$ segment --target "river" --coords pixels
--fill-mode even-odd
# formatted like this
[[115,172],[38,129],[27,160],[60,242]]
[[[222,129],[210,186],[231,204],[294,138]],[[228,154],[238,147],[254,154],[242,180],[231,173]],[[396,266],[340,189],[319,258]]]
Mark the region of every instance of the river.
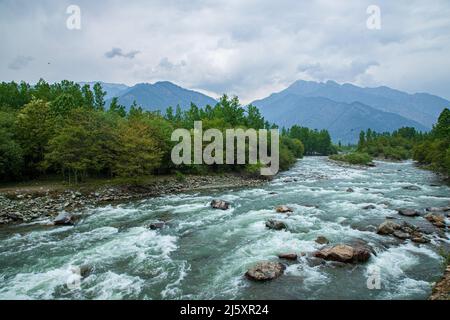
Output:
[[[450,201],[450,188],[439,181],[435,174],[415,167],[412,162],[393,163],[377,161],[375,168],[361,168],[341,166],[322,157],[308,157],[299,161],[294,168],[279,175],[276,179],[258,188],[195,192],[152,198],[114,206],[110,205],[83,211],[83,218],[76,226],[49,227],[44,219],[24,224],[0,228],[0,299],[425,299],[430,295],[432,282],[438,280],[442,274],[443,259],[439,254],[440,248],[450,243],[434,235],[430,244],[418,244],[376,234],[376,228],[388,215],[431,227],[423,217],[401,218],[394,209],[403,207],[421,209],[433,206],[448,206]],[[373,247],[376,253],[367,263],[358,265],[316,264],[310,262],[308,255],[322,247],[314,241],[319,236],[325,236],[332,243],[343,243],[361,238]],[[278,261],[277,254],[286,252],[306,253],[294,262],[285,261],[287,267],[283,276],[270,282],[259,283],[251,282],[243,276],[248,267],[259,261],[270,260]],[[271,218],[282,220],[288,225],[288,231],[272,231],[265,228],[265,221]],[[371,270],[379,270],[381,289],[369,289],[366,282]],[[231,202],[231,209],[225,211],[210,209],[209,202],[217,198]],[[78,284],[74,267],[88,264],[92,271]],[[275,213],[274,207],[282,204],[290,206],[296,211],[290,216]],[[157,220],[167,220],[166,228],[151,231],[146,225]],[[403,186],[418,185],[421,190],[404,190]],[[376,205],[374,210],[362,210],[368,204]],[[345,192],[350,187],[355,192]]]

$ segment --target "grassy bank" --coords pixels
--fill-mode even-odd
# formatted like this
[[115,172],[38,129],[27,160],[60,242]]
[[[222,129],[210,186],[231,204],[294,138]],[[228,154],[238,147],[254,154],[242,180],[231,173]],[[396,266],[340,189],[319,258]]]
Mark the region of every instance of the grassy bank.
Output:
[[370,155],[366,153],[354,152],[355,153],[342,154],[332,155],[328,158],[335,161],[343,162],[354,165],[371,165],[373,160],[373,159]]

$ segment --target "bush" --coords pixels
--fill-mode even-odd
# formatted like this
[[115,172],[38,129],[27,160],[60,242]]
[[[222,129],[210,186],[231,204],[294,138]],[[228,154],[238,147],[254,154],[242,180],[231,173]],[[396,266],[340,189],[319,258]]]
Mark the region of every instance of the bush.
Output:
[[331,155],[329,158],[336,161],[346,162],[347,163],[357,165],[357,164],[362,165],[367,165],[371,163],[373,159],[370,155],[366,153],[354,152],[355,153],[343,154]]

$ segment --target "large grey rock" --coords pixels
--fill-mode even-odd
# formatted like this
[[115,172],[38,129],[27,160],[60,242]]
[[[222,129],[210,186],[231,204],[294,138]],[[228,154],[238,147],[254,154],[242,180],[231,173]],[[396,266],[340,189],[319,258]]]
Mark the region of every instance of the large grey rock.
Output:
[[229,203],[223,200],[219,200],[215,199],[216,200],[212,200],[211,205],[212,208],[217,209],[225,210],[229,209]]
[[405,216],[409,217],[413,217],[420,216],[420,212],[416,210],[412,209],[406,209],[402,208],[397,210],[399,214]]
[[286,267],[283,264],[278,262],[264,261],[265,262],[260,262],[256,264],[256,265],[252,267],[245,273],[246,277],[252,280],[257,281],[266,281],[274,279],[282,275]]
[[63,212],[62,212],[53,220],[54,225],[74,225],[78,219],[78,217],[69,213]]

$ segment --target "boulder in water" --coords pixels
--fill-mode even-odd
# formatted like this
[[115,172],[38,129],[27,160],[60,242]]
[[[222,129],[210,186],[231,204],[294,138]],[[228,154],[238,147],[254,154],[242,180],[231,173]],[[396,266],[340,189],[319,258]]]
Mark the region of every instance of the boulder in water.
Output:
[[371,253],[370,249],[364,246],[353,246],[342,244],[340,244],[335,246],[326,248],[323,249],[314,253],[314,256],[322,259],[335,261],[347,263],[364,262],[370,258]]
[[417,186],[413,185],[410,185],[402,187],[402,189],[407,190],[413,191],[417,191],[421,190],[421,188]]
[[400,229],[401,226],[398,224],[394,222],[390,221],[386,220],[388,221],[385,221],[378,227],[377,232],[378,234],[385,235],[389,235],[394,233],[394,231]]
[[275,208],[277,213],[289,213],[293,212],[293,209],[292,208],[285,205],[280,205]]
[[435,226],[439,228],[445,228],[446,224],[445,223],[445,219],[442,215],[432,214],[430,213],[426,215],[425,218],[427,220]]
[[361,209],[368,210],[376,209],[376,206],[372,204],[365,206]]
[[316,243],[324,245],[322,244],[328,244],[329,242],[329,241],[326,237],[322,236],[318,236],[315,241]]
[[245,274],[246,277],[252,280],[257,281],[265,281],[272,280],[279,277],[283,274],[286,267],[281,263],[277,262],[266,261],[258,263],[254,266],[249,269]]
[[409,217],[413,217],[420,216],[420,212],[416,210],[412,209],[404,209],[402,208],[397,210],[399,214],[405,216]]
[[154,222],[149,224],[148,227],[149,228],[152,230],[160,229],[164,228],[165,224],[166,223],[162,222],[158,221],[159,222]]
[[212,208],[217,209],[225,210],[229,209],[229,203],[223,200],[219,200],[215,199],[216,200],[212,200],[211,205]]
[[279,254],[278,256],[280,259],[293,260],[297,260],[298,256],[297,254],[293,253],[281,253],[283,254]]
[[350,193],[354,192],[354,189],[353,188],[349,188],[345,191]]
[[397,230],[393,232],[393,236],[395,236],[397,238],[404,240],[410,238],[410,235],[407,233],[400,230]]
[[56,225],[74,225],[77,219],[77,217],[71,214],[65,212],[62,212],[53,220],[53,224]]
[[287,229],[287,227],[285,223],[281,221],[277,220],[271,220],[273,219],[266,221],[266,227],[270,229],[277,230]]

